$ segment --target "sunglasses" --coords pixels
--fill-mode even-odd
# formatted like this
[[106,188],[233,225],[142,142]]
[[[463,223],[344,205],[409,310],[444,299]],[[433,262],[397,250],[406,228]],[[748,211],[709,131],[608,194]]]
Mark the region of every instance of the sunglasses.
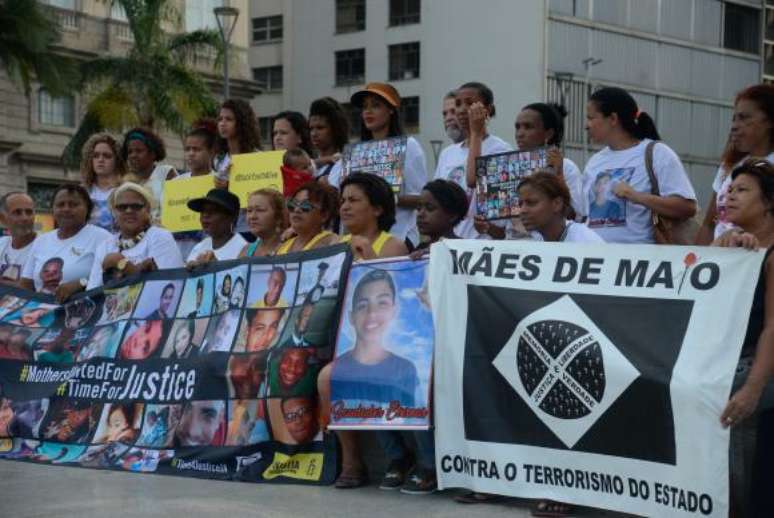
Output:
[[126,204],[119,204],[115,205],[116,211],[124,213],[131,210],[135,212],[139,212],[147,206],[145,204],[137,203],[128,203]]
[[313,204],[307,200],[297,202],[291,199],[287,203],[287,207],[290,212],[297,210],[299,210],[304,213],[308,213],[318,207],[317,205]]
[[302,407],[295,411],[291,412],[284,413],[284,418],[286,422],[293,422],[302,418],[308,414],[313,410],[307,407]]

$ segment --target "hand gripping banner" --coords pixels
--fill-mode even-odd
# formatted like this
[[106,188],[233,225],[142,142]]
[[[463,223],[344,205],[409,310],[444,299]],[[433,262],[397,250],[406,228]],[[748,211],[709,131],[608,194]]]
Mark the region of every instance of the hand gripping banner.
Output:
[[250,259],[218,263],[190,272],[182,269],[153,272],[104,289],[94,290],[61,306],[44,296],[0,287],[0,458],[89,467],[260,482],[298,482],[323,484],[332,482],[336,472],[335,439],[320,432],[316,383],[318,371],[331,359],[343,289],[351,259],[344,245],[268,259]]
[[541,498],[649,516],[728,516],[729,431],[720,425],[720,415],[728,400],[763,254],[748,251],[698,247],[588,245],[526,242],[479,242],[454,240],[432,246],[429,286],[436,331],[435,382],[436,454],[439,485],[526,498]]

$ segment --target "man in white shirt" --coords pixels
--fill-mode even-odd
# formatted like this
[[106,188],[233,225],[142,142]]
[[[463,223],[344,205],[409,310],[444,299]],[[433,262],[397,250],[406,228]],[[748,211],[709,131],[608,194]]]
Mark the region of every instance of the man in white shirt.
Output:
[[452,90],[443,98],[442,111],[442,115],[445,133],[450,140],[455,144],[462,142],[465,138],[456,116],[456,92]]
[[30,196],[23,192],[17,191],[5,194],[0,200],[0,220],[11,235],[0,238],[0,283],[7,284],[15,284],[20,278],[21,272],[37,235],[34,230],[34,221],[35,215],[34,202]]

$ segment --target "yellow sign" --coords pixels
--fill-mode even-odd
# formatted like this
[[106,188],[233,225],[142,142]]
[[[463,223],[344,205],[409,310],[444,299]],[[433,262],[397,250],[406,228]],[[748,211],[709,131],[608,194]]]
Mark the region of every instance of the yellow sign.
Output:
[[48,232],[54,229],[54,220],[52,214],[44,213],[39,213],[35,215],[34,224],[35,231],[39,233],[43,233]]
[[263,478],[269,480],[279,477],[285,477],[303,480],[319,481],[322,473],[323,461],[323,453],[301,453],[289,456],[275,451],[273,462],[263,473]]
[[214,186],[214,175],[205,175],[195,177],[180,179],[175,179],[164,182],[163,203],[161,214],[162,226],[172,232],[201,230],[199,214],[186,207],[189,200],[205,196]]
[[229,178],[229,190],[239,197],[241,207],[246,208],[249,194],[256,190],[264,188],[273,188],[283,193],[283,181],[281,172],[282,160],[285,151],[278,151],[260,152],[234,155],[231,157],[232,163]]

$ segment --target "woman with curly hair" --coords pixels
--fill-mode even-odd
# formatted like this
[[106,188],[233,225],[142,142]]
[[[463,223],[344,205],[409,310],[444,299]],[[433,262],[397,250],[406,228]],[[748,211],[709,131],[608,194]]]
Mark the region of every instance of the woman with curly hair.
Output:
[[115,228],[115,222],[109,204],[109,196],[122,180],[126,172],[124,161],[121,158],[120,145],[111,135],[104,133],[99,133],[91,136],[83,147],[81,164],[80,169],[83,185],[87,189],[94,204],[94,208],[89,222],[92,224],[112,232]]
[[247,102],[237,99],[228,99],[221,105],[217,119],[217,130],[218,134],[217,145],[218,153],[214,162],[214,167],[216,171],[216,187],[221,188],[227,188],[228,181],[231,164],[231,156],[236,154],[249,153],[260,150],[260,134],[256,116],[252,108]]
[[152,214],[154,222],[160,219],[160,208],[162,204],[164,181],[177,177],[177,172],[173,166],[161,163],[166,157],[166,150],[163,140],[154,132],[146,128],[137,127],[132,129],[127,133],[122,146],[120,157],[128,164],[131,175],[131,180],[150,190],[157,204]]

